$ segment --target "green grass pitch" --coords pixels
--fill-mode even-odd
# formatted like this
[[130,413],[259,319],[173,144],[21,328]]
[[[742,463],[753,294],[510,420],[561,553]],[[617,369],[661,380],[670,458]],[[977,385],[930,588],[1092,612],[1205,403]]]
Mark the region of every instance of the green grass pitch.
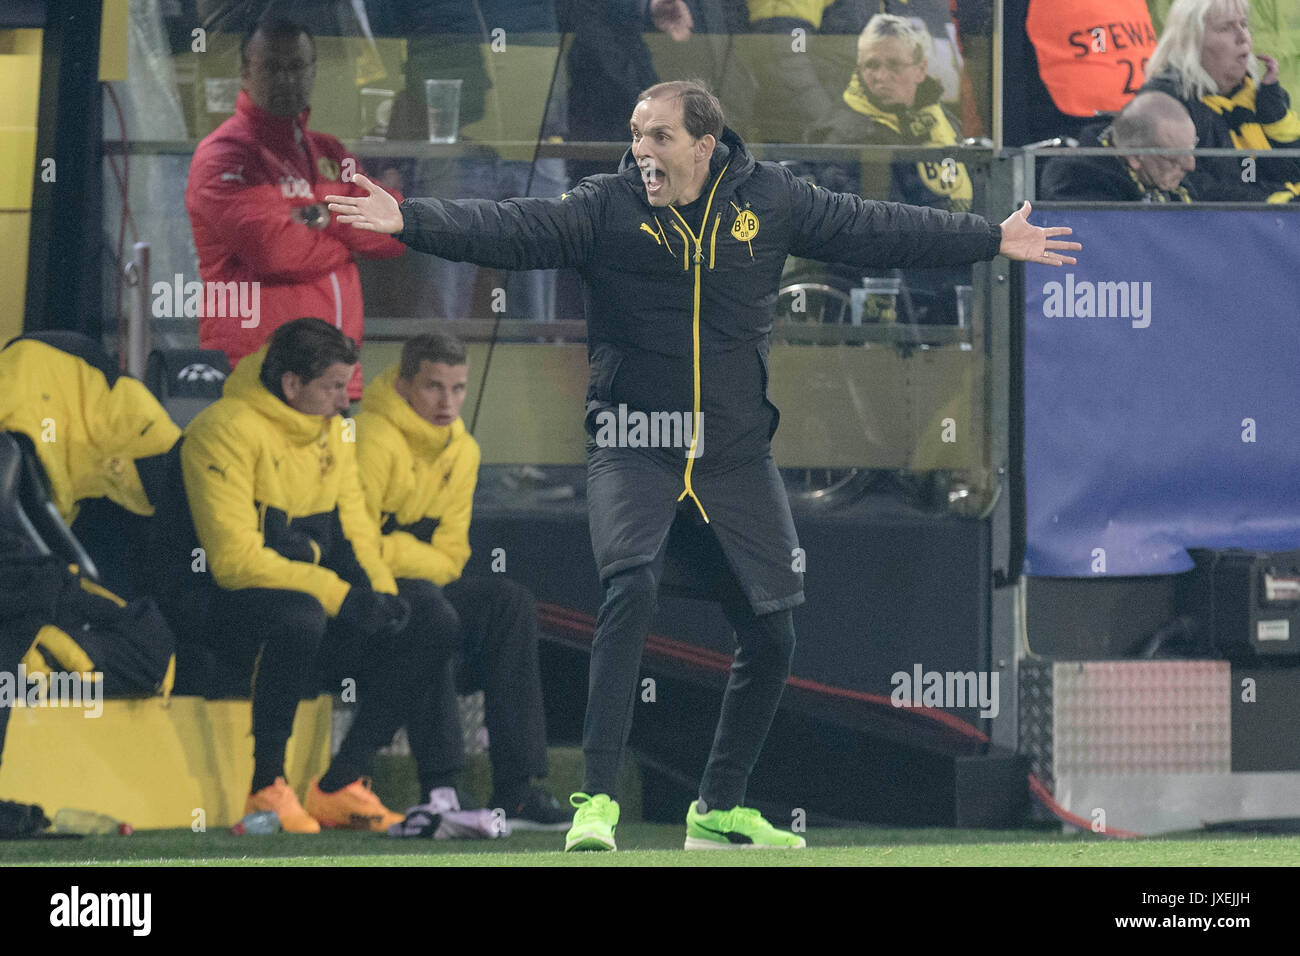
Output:
[[[642,823],[639,774],[629,759],[619,781],[623,819],[616,830],[618,853],[562,853],[564,833],[519,832],[499,840],[455,841],[392,838],[379,834],[331,831],[316,835],[233,836],[222,826],[198,834],[188,829],[142,830],[129,837],[97,837],[0,842],[0,866],[490,866],[911,866],[1034,867],[1295,866],[1300,859],[1300,836],[1264,836],[1191,833],[1148,839],[1124,840],[1102,838],[1090,833],[1063,833],[1059,824],[1045,823],[1017,830],[963,830],[936,828],[812,828],[807,832],[808,850],[684,852],[685,824]],[[414,764],[409,757],[379,757],[375,764],[374,789],[389,807],[403,808],[419,801]],[[553,746],[548,752],[550,790],[561,795],[579,787],[582,769],[580,750]],[[461,791],[483,805],[491,787],[488,758],[481,754],[469,757]]]
[[227,831],[196,833],[186,830],[141,831],[130,837],[97,837],[0,843],[0,865],[117,866],[189,865],[204,866],[774,866],[974,866],[978,867],[1125,866],[1293,866],[1300,857],[1300,837],[1212,836],[1197,834],[1160,839],[1106,840],[1087,834],[1065,834],[1052,830],[988,831],[925,829],[811,829],[808,850],[683,852],[684,826],[628,822],[617,829],[618,853],[563,854],[563,833],[518,833],[500,840],[466,841],[399,840],[376,834],[333,832],[316,835],[231,836]]

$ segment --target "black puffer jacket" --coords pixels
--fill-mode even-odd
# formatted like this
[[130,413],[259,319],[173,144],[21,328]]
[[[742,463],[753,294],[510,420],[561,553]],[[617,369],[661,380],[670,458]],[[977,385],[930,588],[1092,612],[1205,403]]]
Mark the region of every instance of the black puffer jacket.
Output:
[[641,411],[703,412],[710,444],[694,473],[722,468],[762,451],[776,426],[775,410],[766,399],[766,358],[782,268],[788,255],[847,263],[864,269],[965,264],[994,257],[1000,247],[1001,229],[978,216],[869,200],[816,188],[774,163],[756,162],[735,133],[727,129],[713,155],[710,176],[699,199],[684,207],[651,207],[630,149],[617,174],[588,177],[561,198],[504,201],[409,199],[400,204],[406,227],[396,238],[419,251],[505,269],[576,267],[583,277],[591,368],[587,421],[596,409],[622,403]]

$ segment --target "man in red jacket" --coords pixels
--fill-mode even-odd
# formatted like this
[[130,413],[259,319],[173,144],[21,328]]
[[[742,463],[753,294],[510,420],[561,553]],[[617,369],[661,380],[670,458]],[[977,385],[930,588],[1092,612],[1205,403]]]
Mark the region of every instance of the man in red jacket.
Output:
[[[200,143],[192,160],[186,197],[205,293],[200,312],[200,346],[225,352],[232,364],[261,347],[278,326],[305,315],[324,319],[360,345],[364,318],[360,280],[354,257],[385,258],[400,255],[405,246],[388,236],[360,231],[336,223],[318,196],[336,193],[363,194],[350,180],[362,167],[335,137],[307,130],[310,94],[315,78],[315,43],[305,28],[286,20],[264,20],[241,44],[241,89],[233,115]],[[360,365],[348,388],[350,399],[361,398]],[[252,308],[227,308],[233,301]]]

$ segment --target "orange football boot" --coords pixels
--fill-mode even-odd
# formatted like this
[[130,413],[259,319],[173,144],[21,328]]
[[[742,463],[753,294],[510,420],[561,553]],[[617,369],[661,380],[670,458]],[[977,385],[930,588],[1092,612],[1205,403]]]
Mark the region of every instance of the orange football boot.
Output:
[[318,777],[312,780],[307,793],[306,801],[307,811],[322,827],[380,832],[386,832],[390,825],[403,822],[405,817],[386,808],[370,788],[368,779],[362,778],[333,793],[325,793],[318,787]]
[[320,833],[320,823],[304,810],[293,791],[288,785],[284,777],[277,777],[274,783],[248,796],[245,806],[245,815],[258,812],[273,811],[277,813],[282,830],[289,833]]

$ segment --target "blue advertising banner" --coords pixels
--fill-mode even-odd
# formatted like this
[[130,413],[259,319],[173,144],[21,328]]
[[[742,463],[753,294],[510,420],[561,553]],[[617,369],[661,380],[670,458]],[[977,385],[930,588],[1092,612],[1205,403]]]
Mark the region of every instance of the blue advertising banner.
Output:
[[1026,266],[1025,383],[1026,574],[1051,577],[1123,576],[1176,573],[1192,568],[1186,548],[1300,549],[1300,215],[1282,210],[1126,210],[1057,210],[1033,215],[1034,222],[1071,226],[1084,249],[1073,267]]

